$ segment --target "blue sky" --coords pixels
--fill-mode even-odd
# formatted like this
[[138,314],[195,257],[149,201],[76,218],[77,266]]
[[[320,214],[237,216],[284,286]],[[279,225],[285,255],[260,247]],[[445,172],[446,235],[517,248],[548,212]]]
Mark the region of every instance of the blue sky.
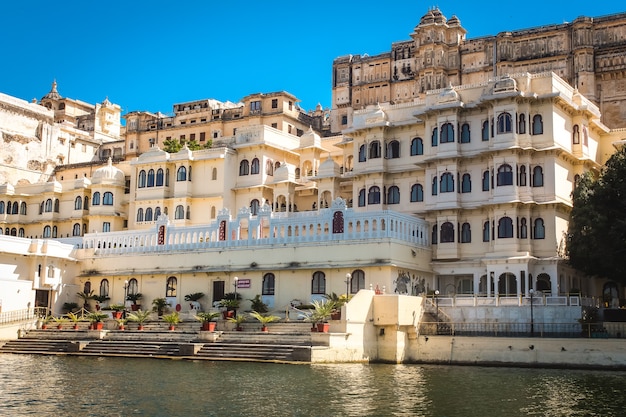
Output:
[[514,5],[497,1],[460,2],[448,0],[431,3],[416,1],[345,1],[319,0],[308,3],[282,0],[265,2],[190,0],[168,1],[113,0],[106,2],[69,0],[60,2],[22,0],[6,2],[2,8],[2,49],[0,53],[0,92],[24,99],[40,98],[48,92],[55,78],[62,96],[95,103],[107,98],[122,107],[123,113],[136,110],[170,113],[174,103],[210,98],[237,101],[249,94],[260,92],[288,91],[300,99],[302,109],[311,110],[319,103],[326,107],[330,106],[332,60],[339,56],[349,54],[376,54],[390,50],[392,42],[409,39],[409,35],[429,8],[437,6],[447,18],[456,14],[470,39],[502,32],[570,21],[579,16],[595,17],[626,11],[626,7],[617,2],[561,1],[542,1],[530,0]]

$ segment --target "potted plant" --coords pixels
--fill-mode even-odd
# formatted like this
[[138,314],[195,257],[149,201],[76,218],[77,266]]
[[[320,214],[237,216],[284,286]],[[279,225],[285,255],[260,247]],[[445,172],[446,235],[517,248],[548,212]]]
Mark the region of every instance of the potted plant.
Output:
[[335,308],[335,303],[329,300],[321,301],[315,300],[312,304],[314,308],[313,312],[311,314],[310,319],[316,326],[318,332],[329,332],[329,325],[327,321],[331,317],[332,313]]
[[241,315],[237,315],[230,317],[227,318],[228,321],[235,324],[235,330],[238,331],[243,331],[242,323],[246,322],[246,316],[242,314]]
[[201,331],[215,331],[216,323],[214,319],[220,316],[220,313],[214,312],[199,312],[193,317],[197,320],[201,322],[202,326]]
[[187,301],[197,301],[204,297],[205,294],[201,292],[195,292],[197,293],[193,293],[185,295],[184,300]]
[[122,304],[111,304],[110,307],[112,311],[113,309],[112,317],[115,319],[121,319],[123,315],[123,311],[125,310],[125,306]]
[[68,313],[77,311],[79,308],[79,307],[78,303],[72,302],[67,302],[63,304],[62,308],[64,312]]
[[91,330],[102,330],[104,325],[103,320],[104,320],[109,317],[108,316],[107,314],[98,312],[93,312],[88,315],[88,318],[91,324]]
[[70,312],[67,313],[67,317],[73,324],[73,329],[76,330],[78,329],[78,323],[80,320],[80,316],[76,313],[70,311]]
[[169,324],[169,330],[175,330],[175,325],[179,323],[181,321],[180,318],[179,313],[176,311],[172,312],[172,313],[165,315],[162,316],[163,320]]
[[234,298],[230,299],[224,299],[220,300],[220,307],[225,308],[223,312],[223,318],[228,319],[226,318],[231,318],[235,317],[236,313],[236,311],[239,307],[240,302],[239,300]]
[[131,311],[135,311],[139,310],[139,306],[138,301],[142,299],[142,294],[140,293],[131,293],[133,294],[128,294],[126,298],[127,301],[131,301]]
[[48,315],[40,319],[41,327],[43,330],[47,329],[48,327],[49,322],[52,320],[52,316]]
[[97,303],[96,304],[96,309],[99,309],[105,306],[102,305],[111,299],[109,297],[105,295],[94,295],[93,298]]
[[332,293],[323,295],[328,302],[334,303],[334,307],[330,317],[333,320],[341,320],[341,310],[342,306],[348,302],[351,296],[345,294],[339,295],[333,292]]
[[127,319],[122,318],[118,318],[117,317],[116,322],[118,325],[118,330],[125,330],[125,325],[127,321]]
[[68,319],[67,318],[62,316],[57,316],[59,317],[52,317],[52,320],[56,323],[57,327],[57,329],[62,329],[63,324],[67,322]]
[[145,311],[142,310],[138,310],[134,312],[129,314],[128,318],[130,321],[137,322],[138,324],[138,330],[142,331],[143,329],[144,331],[144,325],[145,321],[147,321],[150,316],[151,312],[147,310]]
[[91,292],[79,292],[78,291],[77,296],[83,300],[83,306],[86,310],[90,310],[89,302],[94,299],[94,291],[89,291]]
[[266,332],[268,332],[268,328],[267,324],[273,322],[280,320],[280,317],[278,316],[273,315],[269,315],[255,311],[253,311],[249,313],[251,317],[257,320],[261,323],[262,327],[261,326],[261,331]]
[[267,313],[269,310],[268,305],[262,301],[261,297],[258,293],[253,299],[248,299],[251,303],[251,309],[256,312],[263,314],[263,313]]
[[160,297],[162,298],[157,298],[152,301],[153,307],[153,311],[156,311],[159,317],[164,315],[165,310],[169,305],[166,299],[167,298]]

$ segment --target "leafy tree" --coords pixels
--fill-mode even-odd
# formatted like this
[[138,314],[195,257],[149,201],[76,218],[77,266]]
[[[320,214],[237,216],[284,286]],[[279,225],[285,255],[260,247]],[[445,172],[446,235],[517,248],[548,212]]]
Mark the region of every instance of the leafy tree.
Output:
[[168,152],[169,153],[175,153],[179,152],[182,148],[182,146],[181,142],[177,139],[166,139],[163,143],[164,147],[164,151]]
[[573,206],[569,226],[567,248],[570,264],[589,275],[595,275],[608,278],[626,284],[626,146],[611,156],[599,177],[595,181],[591,174],[587,173],[580,178],[573,193]]

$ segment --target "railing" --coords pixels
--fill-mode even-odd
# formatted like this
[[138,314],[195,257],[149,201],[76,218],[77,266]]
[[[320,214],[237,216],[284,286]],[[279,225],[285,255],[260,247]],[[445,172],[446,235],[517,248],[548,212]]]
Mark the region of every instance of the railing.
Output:
[[44,317],[48,316],[48,309],[44,307],[38,307],[34,308],[24,309],[18,310],[8,311],[0,313],[0,324],[9,324],[22,322]]
[[[429,300],[434,304],[436,303],[439,307],[455,307],[488,306],[509,306],[513,307],[522,306],[530,306],[531,300],[530,296],[503,296],[493,295],[489,297],[485,295],[444,297],[429,296]],[[587,306],[594,305],[594,300],[579,296],[565,296],[534,295],[532,300],[534,306]]]

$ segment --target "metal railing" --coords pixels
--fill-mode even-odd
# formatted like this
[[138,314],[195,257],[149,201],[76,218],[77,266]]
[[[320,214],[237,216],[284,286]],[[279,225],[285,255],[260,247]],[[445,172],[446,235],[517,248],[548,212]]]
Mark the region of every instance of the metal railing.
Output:
[[46,317],[48,314],[48,309],[45,307],[37,307],[35,308],[8,311],[0,313],[0,324],[10,324],[33,320],[33,319]]

